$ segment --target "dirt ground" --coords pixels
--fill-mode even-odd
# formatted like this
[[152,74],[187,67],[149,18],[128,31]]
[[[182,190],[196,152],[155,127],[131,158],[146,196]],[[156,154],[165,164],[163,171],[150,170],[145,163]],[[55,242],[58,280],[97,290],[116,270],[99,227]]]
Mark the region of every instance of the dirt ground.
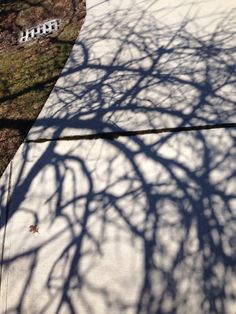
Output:
[[[85,0],[40,0],[12,1],[8,0],[0,4],[0,175],[1,175],[19,147],[42,108],[54,85],[68,57],[74,42],[77,37],[82,26],[86,13],[86,7]],[[27,28],[33,27],[45,21],[56,18],[61,20],[60,30],[52,35],[41,37],[25,44],[19,44],[19,36],[21,31]]]

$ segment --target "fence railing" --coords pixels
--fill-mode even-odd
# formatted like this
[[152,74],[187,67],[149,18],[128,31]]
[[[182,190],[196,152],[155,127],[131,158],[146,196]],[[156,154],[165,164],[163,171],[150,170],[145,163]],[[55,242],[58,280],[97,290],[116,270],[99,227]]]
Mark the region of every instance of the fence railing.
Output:
[[38,25],[38,26],[30,28],[31,29],[25,29],[25,30],[21,32],[19,40],[20,44],[21,43],[27,42],[52,33],[58,30],[60,25],[60,20],[55,20],[48,21]]

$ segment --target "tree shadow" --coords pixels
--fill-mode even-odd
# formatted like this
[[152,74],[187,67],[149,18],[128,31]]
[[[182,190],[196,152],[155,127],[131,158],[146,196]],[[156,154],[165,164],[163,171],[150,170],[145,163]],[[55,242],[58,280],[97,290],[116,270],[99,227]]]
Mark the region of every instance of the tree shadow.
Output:
[[[188,132],[138,135],[119,137],[113,140],[85,138],[88,134],[136,130],[153,130],[173,126],[178,127],[232,122],[235,115],[235,81],[234,12],[215,16],[217,22],[214,31],[199,33],[199,23],[188,14],[178,23],[174,23],[171,27],[158,20],[147,11],[135,7],[133,12],[118,9],[110,13],[106,18],[84,26],[83,37],[78,39],[70,58],[42,113],[27,138],[36,142],[23,144],[12,163],[13,171],[7,228],[6,251],[2,260],[3,276],[8,277],[8,305],[4,313],[27,313],[34,305],[34,313],[139,313],[152,314],[161,313],[231,313],[236,301],[234,286],[235,274],[235,160],[236,154],[235,145],[236,133],[234,128]],[[32,238],[27,229],[26,223],[40,225],[40,235]],[[41,141],[47,138],[58,139],[70,134],[72,141]],[[84,139],[72,140],[76,134],[84,135]],[[0,219],[1,228],[5,228],[5,221]],[[161,10],[160,15],[164,16],[165,11]],[[22,279],[16,282],[17,275]]]

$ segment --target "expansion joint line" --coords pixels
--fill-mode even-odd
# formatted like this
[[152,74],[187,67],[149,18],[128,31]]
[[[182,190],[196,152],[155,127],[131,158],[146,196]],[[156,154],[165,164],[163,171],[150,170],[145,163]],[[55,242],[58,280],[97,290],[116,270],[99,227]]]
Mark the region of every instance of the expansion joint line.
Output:
[[40,143],[58,141],[67,141],[84,140],[105,139],[110,140],[114,140],[120,137],[127,137],[141,135],[153,134],[172,133],[176,133],[192,131],[197,131],[215,129],[223,129],[234,128],[236,127],[236,123],[225,123],[227,124],[206,125],[194,126],[180,127],[172,128],[150,129],[145,130],[127,131],[120,131],[89,134],[85,135],[79,135],[63,136],[55,138],[42,138],[33,140],[29,139],[24,140],[27,143]]

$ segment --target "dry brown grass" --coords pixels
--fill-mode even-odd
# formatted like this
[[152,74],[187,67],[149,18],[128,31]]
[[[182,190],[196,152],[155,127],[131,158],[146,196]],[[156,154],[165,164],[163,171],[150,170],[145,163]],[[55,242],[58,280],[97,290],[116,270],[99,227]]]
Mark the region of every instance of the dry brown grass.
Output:
[[[82,0],[73,1],[71,0],[45,0],[37,1],[13,1],[0,4],[0,32],[6,35],[3,49],[0,52],[0,159],[0,175],[1,175],[26,135],[43,106],[59,75],[68,57],[74,42],[77,37],[85,16],[85,6]],[[16,45],[13,39],[9,40],[8,36],[12,30],[13,37],[19,34],[19,29],[36,25],[46,19],[55,17],[60,18],[63,22],[63,26],[56,36],[46,37],[42,38],[24,46]]]

